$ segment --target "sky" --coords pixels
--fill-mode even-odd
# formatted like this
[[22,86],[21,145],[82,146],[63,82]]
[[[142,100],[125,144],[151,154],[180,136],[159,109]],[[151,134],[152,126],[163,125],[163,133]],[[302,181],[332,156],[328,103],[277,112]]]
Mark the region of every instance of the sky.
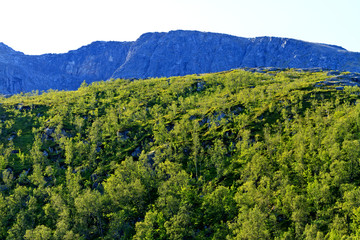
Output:
[[100,0],[0,0],[0,41],[14,49],[29,54],[60,53],[69,51],[98,40],[107,41],[134,41],[142,34],[148,32],[165,32],[173,30],[194,30],[221,33],[244,37],[268,36],[293,38],[313,42],[333,44],[341,46],[350,51],[360,52],[360,0]]

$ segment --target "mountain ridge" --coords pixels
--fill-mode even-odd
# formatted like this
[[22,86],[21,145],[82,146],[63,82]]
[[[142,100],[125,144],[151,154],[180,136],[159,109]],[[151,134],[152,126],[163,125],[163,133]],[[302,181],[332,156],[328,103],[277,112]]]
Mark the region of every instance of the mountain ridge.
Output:
[[236,68],[249,67],[311,68],[318,67],[326,69],[355,72],[360,72],[360,53],[348,51],[340,46],[321,43],[314,43],[289,38],[269,37],[244,38],[226,34],[195,31],[178,30],[167,32],[152,32],[142,34],[136,41],[128,42],[104,41],[96,41],[75,50],[71,50],[66,53],[56,54],[28,55],[14,50],[3,43],[0,43],[0,93],[11,94],[22,92],[29,92],[33,90],[45,91],[49,89],[68,90],[76,90],[84,80],[89,83],[94,81],[107,80],[111,78],[142,78],[180,76],[190,74],[197,74],[224,71]]

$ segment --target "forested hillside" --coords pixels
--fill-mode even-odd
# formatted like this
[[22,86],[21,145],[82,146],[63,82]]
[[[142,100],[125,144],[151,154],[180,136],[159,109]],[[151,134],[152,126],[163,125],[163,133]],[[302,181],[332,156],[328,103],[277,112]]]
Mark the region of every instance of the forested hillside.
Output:
[[82,85],[77,91],[49,91],[40,95],[35,92],[0,99],[0,239],[308,239],[360,239],[360,124],[359,87],[340,87],[318,84],[329,78],[326,72],[292,70],[257,73],[241,70],[218,73],[131,81],[119,79]]

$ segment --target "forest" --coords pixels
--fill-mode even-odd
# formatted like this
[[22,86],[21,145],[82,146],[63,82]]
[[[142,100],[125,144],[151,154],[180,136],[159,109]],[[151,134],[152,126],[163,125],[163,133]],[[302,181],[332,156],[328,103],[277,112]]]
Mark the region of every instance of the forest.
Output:
[[319,82],[329,79],[327,71],[310,71],[291,69],[259,73],[237,69],[224,72],[176,77],[139,80],[114,79],[81,85],[77,91],[58,91],[36,92],[0,97],[0,239],[262,239],[360,239],[360,103],[360,87],[319,86]]

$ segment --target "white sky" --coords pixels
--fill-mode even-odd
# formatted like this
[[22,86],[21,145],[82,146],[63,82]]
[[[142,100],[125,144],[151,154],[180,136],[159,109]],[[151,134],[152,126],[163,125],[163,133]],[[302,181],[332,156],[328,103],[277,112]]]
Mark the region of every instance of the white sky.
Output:
[[187,30],[194,30],[224,33],[244,37],[270,36],[294,38],[314,42],[319,42],[339,45],[351,51],[360,52],[360,0],[0,0],[0,41],[17,50],[30,54],[55,53],[66,52],[97,40],[134,41],[143,33],[156,31],[160,32],[180,29]]

